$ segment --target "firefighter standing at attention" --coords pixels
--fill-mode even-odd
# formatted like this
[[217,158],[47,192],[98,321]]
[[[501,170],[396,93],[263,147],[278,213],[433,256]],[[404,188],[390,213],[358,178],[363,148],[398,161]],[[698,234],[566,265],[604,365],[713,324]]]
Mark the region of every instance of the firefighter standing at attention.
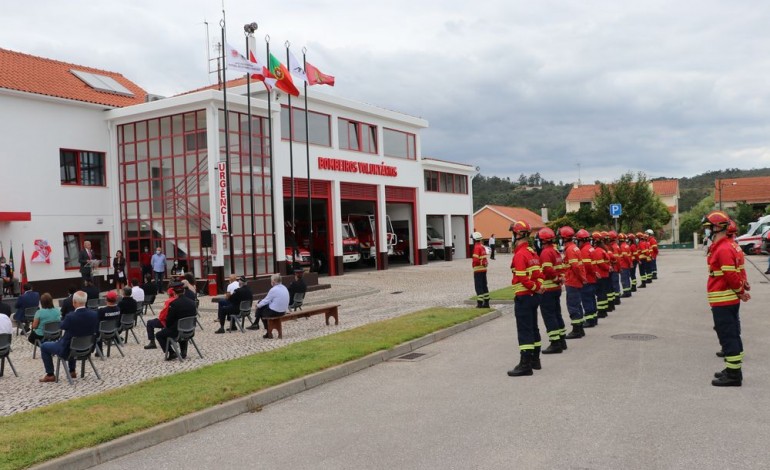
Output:
[[488,263],[486,250],[482,244],[482,234],[478,232],[473,232],[472,237],[474,241],[472,260],[472,266],[474,274],[474,284],[477,302],[477,308],[489,308],[489,295],[487,279],[487,267]]
[[571,319],[572,331],[566,335],[566,339],[577,339],[582,338],[585,334],[583,326],[584,322],[584,314],[581,299],[581,290],[586,281],[586,276],[585,269],[580,251],[574,241],[575,232],[570,226],[564,226],[559,229],[559,234],[565,244],[564,249],[564,253],[566,302],[568,313]]
[[650,271],[650,279],[657,279],[657,259],[659,251],[658,247],[658,243],[654,235],[654,231],[651,229],[647,229],[646,233],[648,236],[648,242],[650,249]]
[[586,281],[581,290],[581,299],[584,315],[584,328],[595,327],[598,323],[597,309],[595,292],[597,279],[592,253],[591,237],[587,230],[581,229],[575,234],[580,248],[581,256],[585,269]]
[[619,247],[620,252],[619,263],[622,292],[622,298],[627,298],[632,296],[630,270],[632,266],[632,257],[629,245],[626,241],[627,237],[624,233],[619,233],[618,238],[620,242]]
[[545,227],[538,230],[538,237],[542,245],[542,250],[539,256],[544,278],[543,286],[545,291],[542,295],[540,303],[540,309],[550,342],[548,348],[542,350],[542,354],[555,354],[560,353],[567,348],[566,339],[566,330],[561,311],[561,287],[564,280],[562,272],[564,268],[562,257],[554,247],[555,235],[552,229]]
[[636,235],[630,232],[627,236],[629,244],[629,248],[631,255],[631,268],[629,272],[630,277],[631,281],[631,292],[637,292],[637,287],[638,283],[637,278],[637,268],[639,264],[639,249],[636,240]]
[[[729,241],[736,253],[736,269],[744,283],[744,289],[748,292],[750,289],[750,285],[747,278],[747,274],[745,268],[745,255],[741,247],[735,240],[738,230],[737,224],[731,219],[728,224],[727,233]],[[725,356],[724,351],[720,349],[716,354],[718,357],[722,358]]]
[[520,352],[520,363],[514,368],[506,373],[510,376],[528,376],[533,374],[533,369],[537,370],[541,369],[540,358],[541,341],[537,319],[537,310],[539,302],[539,295],[544,292],[543,283],[543,275],[538,257],[534,250],[529,246],[530,226],[526,221],[517,221],[510,226],[513,234],[514,254],[511,266],[513,273],[512,285],[515,297],[514,302],[514,312],[516,320],[518,340]]
[[743,348],[740,332],[740,319],[739,314],[740,302],[750,300],[743,277],[738,271],[739,260],[735,249],[728,236],[729,217],[722,211],[713,211],[704,218],[702,226],[710,230],[712,242],[708,257],[709,276],[707,284],[708,301],[711,307],[714,325],[724,355],[725,369],[716,373],[712,382],[712,386],[742,386],[742,370]]
[[606,232],[600,232],[596,231],[592,233],[592,238],[594,242],[594,248],[591,254],[597,275],[596,292],[596,296],[597,314],[598,318],[606,318],[608,314],[609,299],[608,294],[611,290],[610,279],[610,255],[605,248],[605,238],[607,238]]
[[618,237],[617,233],[613,230],[608,231],[608,237],[609,241],[606,248],[611,260],[610,281],[612,296],[612,307],[609,311],[614,311],[614,306],[620,305],[622,292],[620,280],[620,249],[617,241]]

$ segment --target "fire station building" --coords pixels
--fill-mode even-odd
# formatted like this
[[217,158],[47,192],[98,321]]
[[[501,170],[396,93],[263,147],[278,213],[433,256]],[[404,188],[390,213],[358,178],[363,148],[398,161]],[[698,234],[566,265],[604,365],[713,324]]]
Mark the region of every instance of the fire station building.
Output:
[[[348,264],[352,231],[371,232],[370,268],[387,269],[394,263],[424,264],[430,259],[466,258],[472,212],[471,166],[423,157],[421,150],[421,131],[429,125],[422,119],[316,92],[316,86],[309,90],[306,113],[303,95],[290,101],[286,94],[267,94],[261,83],[252,83],[250,114],[245,79],[228,83],[226,111],[223,91],[211,87],[168,98],[153,96],[119,74],[0,49],[0,166],[4,180],[4,194],[0,201],[0,241],[6,258],[13,246],[17,278],[24,248],[27,279],[37,284],[36,290],[62,294],[66,286],[79,278],[78,253],[84,241],[90,240],[108,275],[112,257],[121,249],[126,256],[129,277],[139,277],[141,251],[161,247],[169,262],[202,278],[212,272],[221,277],[232,272],[253,277],[288,271],[287,259],[310,256],[319,270],[334,276],[361,267],[362,262]],[[430,233],[442,235],[446,246],[439,257],[429,245]]]

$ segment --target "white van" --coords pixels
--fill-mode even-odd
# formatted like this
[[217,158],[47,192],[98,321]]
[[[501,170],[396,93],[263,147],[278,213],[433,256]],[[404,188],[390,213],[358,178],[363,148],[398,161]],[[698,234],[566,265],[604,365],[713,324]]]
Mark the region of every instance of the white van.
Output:
[[763,235],[770,229],[770,215],[762,217],[755,222],[750,223],[747,233],[736,238],[736,241],[746,254],[758,254],[761,248]]

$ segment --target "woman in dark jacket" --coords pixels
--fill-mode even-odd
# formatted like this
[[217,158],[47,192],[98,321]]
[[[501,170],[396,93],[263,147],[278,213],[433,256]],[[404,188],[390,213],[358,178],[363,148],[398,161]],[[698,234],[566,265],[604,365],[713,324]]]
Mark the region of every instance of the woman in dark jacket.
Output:
[[118,292],[126,285],[126,274],[125,269],[126,265],[126,261],[121,250],[118,250],[114,259],[113,258],[114,277],[114,281],[115,287]]

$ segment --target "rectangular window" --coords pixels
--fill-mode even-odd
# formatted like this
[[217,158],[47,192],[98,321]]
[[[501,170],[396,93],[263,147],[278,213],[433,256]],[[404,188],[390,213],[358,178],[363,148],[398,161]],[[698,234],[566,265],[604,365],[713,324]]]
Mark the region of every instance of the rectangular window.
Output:
[[383,142],[384,154],[387,156],[411,159],[416,159],[415,135],[413,134],[386,128],[383,129]]
[[[287,106],[282,106],[281,111],[281,130],[282,140],[288,140],[289,136],[294,142],[304,142],[308,141],[305,122],[305,110],[293,107],[292,122],[289,122],[289,111]],[[309,110],[307,127],[309,130],[309,144],[331,147],[331,119],[329,115],[319,113]]]
[[427,191],[459,194],[468,194],[467,183],[467,176],[426,170],[424,171],[425,183],[425,190]]
[[109,232],[75,232],[73,233],[63,233],[63,249],[65,265],[65,269],[80,269],[79,254],[85,241],[90,241],[94,257],[101,260],[100,266],[105,267],[110,265],[112,255],[109,248]]
[[72,150],[60,149],[60,180],[62,185],[101,186],[105,186],[105,154],[102,152],[95,152]]
[[339,149],[356,151],[374,154],[377,154],[377,126],[341,118],[338,119],[339,138]]

